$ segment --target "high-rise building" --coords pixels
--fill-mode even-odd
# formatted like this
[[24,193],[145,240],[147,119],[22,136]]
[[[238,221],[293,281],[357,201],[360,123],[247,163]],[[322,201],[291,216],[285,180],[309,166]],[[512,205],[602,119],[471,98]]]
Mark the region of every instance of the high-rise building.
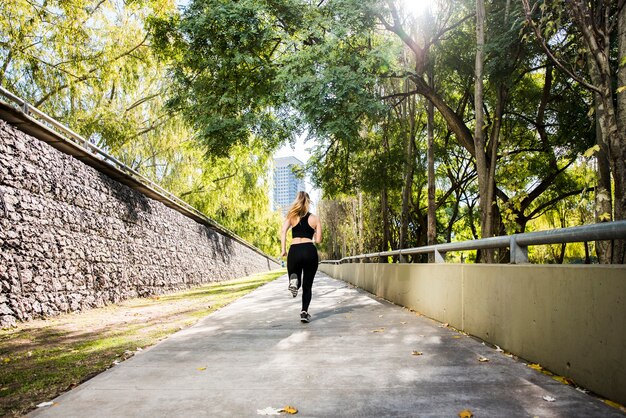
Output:
[[296,177],[293,169],[297,167],[302,167],[305,163],[294,157],[283,157],[274,159],[274,175],[273,210],[281,210],[282,214],[285,215],[288,208],[295,198],[298,191],[305,191],[304,179]]

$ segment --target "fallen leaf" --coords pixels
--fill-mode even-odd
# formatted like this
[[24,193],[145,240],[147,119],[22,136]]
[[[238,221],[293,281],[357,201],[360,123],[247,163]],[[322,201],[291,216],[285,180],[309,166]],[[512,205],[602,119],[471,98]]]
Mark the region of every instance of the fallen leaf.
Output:
[[381,318],[384,316],[382,315],[377,316],[380,318]]
[[469,410],[464,410],[460,412],[459,411],[458,416],[461,418],[471,418],[473,417],[473,413]]
[[489,359],[485,357],[482,357],[482,356],[478,358],[478,361],[481,362],[489,362]]
[[380,333],[384,332],[385,329],[383,328],[379,328],[381,329],[372,330],[373,333]]
[[494,346],[496,347],[496,352],[504,352],[504,350],[502,350],[498,345]]
[[35,405],[39,408],[44,407],[51,406],[55,403],[53,401],[49,401],[47,402],[43,402],[37,405]]
[[273,415],[280,415],[281,413],[281,409],[271,408],[273,407],[268,407],[264,409],[257,409],[257,414],[260,415],[266,415],[264,416]]
[[626,412],[626,408],[620,404],[616,402],[608,400],[603,400],[604,403],[612,407],[622,411],[622,412]]
[[543,369],[541,365],[540,364],[532,363],[533,364],[528,364],[527,366],[532,369],[539,371],[542,371]]
[[438,327],[446,328],[450,325],[448,323],[444,323],[442,324]]
[[284,412],[288,414],[297,414],[298,410],[295,407],[291,406],[284,406],[286,407],[282,408],[280,412]]
[[552,378],[557,381],[564,384],[572,386],[576,383],[571,379],[566,377],[555,375],[553,375]]
[[405,324],[408,322],[404,321],[401,321],[401,324]]
[[201,367],[197,368],[197,370],[202,371],[206,370],[207,367]]
[[451,338],[455,339],[459,339],[463,337],[459,336],[454,336]]
[[546,396],[543,396],[543,399],[548,402],[552,402],[556,401],[556,398],[552,397],[548,395],[544,395]]
[[576,390],[582,393],[587,394],[589,391],[585,389],[580,387],[576,387]]
[[415,351],[412,351],[412,355],[416,356],[420,356],[423,355],[423,352],[417,351],[413,350]]
[[113,363],[113,365],[117,365],[121,363],[120,362],[119,360],[114,360]]

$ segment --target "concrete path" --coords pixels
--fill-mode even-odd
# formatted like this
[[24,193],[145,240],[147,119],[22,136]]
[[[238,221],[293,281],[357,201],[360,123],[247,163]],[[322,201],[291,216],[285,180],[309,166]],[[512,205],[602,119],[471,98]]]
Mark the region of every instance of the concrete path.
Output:
[[[268,407],[279,408],[290,405],[298,409],[298,417],[457,417],[460,411],[469,410],[477,417],[622,417],[622,413],[598,400],[560,383],[493,349],[430,320],[318,273],[311,306],[312,322],[305,325],[299,322],[300,297],[294,299],[288,294],[286,276],[266,285],[151,348],[99,375],[55,400],[55,405],[33,411],[32,417],[258,417],[258,411]],[[544,401],[543,396],[555,398],[553,402]],[[488,358],[489,362],[478,362],[480,357]]]

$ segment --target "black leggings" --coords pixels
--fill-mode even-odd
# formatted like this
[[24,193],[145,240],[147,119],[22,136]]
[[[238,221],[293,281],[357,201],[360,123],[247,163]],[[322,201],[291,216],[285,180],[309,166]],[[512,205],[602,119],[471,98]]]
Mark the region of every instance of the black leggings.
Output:
[[294,244],[290,246],[287,258],[287,268],[289,278],[293,274],[298,275],[298,287],[302,286],[302,310],[307,312],[312,296],[312,285],[318,266],[318,254],[315,245],[311,242],[299,244]]

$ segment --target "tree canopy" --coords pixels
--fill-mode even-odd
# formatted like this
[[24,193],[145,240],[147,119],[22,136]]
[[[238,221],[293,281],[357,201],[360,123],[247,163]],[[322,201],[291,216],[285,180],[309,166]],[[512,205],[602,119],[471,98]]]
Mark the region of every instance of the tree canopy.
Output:
[[[104,146],[246,238],[269,250],[276,243],[277,221],[268,204],[270,155],[280,146],[306,134],[314,146],[307,169],[325,197],[319,210],[330,226],[324,252],[329,258],[367,252],[624,218],[626,173],[624,70],[626,13],[622,2],[474,0],[435,0],[418,12],[400,0],[192,0],[182,9],[165,0],[122,2],[114,0],[73,2],[9,0],[0,6],[2,33],[0,48],[0,82]],[[624,262],[624,244],[618,241],[612,246],[600,242],[595,247],[600,262]],[[489,251],[469,256],[487,262],[508,260],[506,251]],[[567,248],[537,252],[548,261],[564,261]],[[589,247],[586,252],[571,256],[591,260]],[[563,219],[564,207],[578,215]]]

